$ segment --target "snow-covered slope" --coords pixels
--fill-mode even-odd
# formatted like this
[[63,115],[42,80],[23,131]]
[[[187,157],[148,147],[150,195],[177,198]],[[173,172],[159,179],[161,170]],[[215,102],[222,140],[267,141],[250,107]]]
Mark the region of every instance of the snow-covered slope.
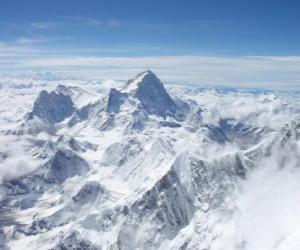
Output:
[[[119,88],[105,89],[94,84],[62,85],[47,88],[35,94],[27,89],[15,89],[8,87],[5,91],[29,98],[18,99],[22,108],[10,103],[8,97],[3,103],[6,107],[0,120],[2,144],[0,148],[0,248],[7,249],[210,249],[216,250],[226,249],[297,249],[300,243],[298,230],[300,215],[297,208],[300,187],[298,183],[300,151],[299,147],[300,129],[298,100],[295,96],[290,99],[274,93],[217,92],[213,90],[198,89],[172,85],[165,86],[153,72],[145,70]],[[18,116],[9,116],[8,110],[17,114],[22,113]],[[8,93],[0,90],[3,97]],[[255,102],[258,106],[253,108]]]

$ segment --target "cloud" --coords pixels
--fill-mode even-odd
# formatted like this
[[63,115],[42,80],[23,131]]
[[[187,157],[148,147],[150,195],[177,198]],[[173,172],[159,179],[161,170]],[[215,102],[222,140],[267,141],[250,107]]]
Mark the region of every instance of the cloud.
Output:
[[280,129],[284,124],[286,122],[292,119],[296,119],[299,115],[299,107],[296,103],[297,99],[293,99],[292,97],[280,97],[280,98],[273,93],[256,95],[247,93],[239,93],[217,94],[213,91],[205,91],[193,96],[193,98],[202,107],[203,111],[202,116],[204,123],[214,123],[217,125],[220,119],[234,119],[248,125],[255,127],[268,127],[275,130]]
[[17,44],[16,42],[7,44],[9,43],[0,42],[0,64],[2,64],[11,65],[11,66],[15,65],[16,59],[16,57],[22,58],[22,55],[28,54],[26,55],[33,55],[39,51],[35,48],[24,46],[24,44]]
[[112,28],[119,27],[123,25],[123,21],[116,19],[109,19],[107,20],[94,18],[78,17],[73,17],[68,20],[67,20],[56,22],[52,21],[46,22],[32,22],[28,24],[30,26],[36,29],[44,30],[53,28],[61,26],[80,25],[84,25],[98,27],[105,27]]
[[121,20],[111,19],[113,20],[109,20],[107,23],[107,26],[110,27],[119,27],[123,25],[123,22],[119,21]]
[[14,179],[27,174],[35,170],[38,166],[38,162],[25,150],[26,144],[20,139],[8,136],[1,136],[0,139],[1,144],[0,149],[1,154],[6,156],[4,157],[0,157],[0,182],[4,180],[9,180]]
[[[184,55],[168,56],[86,56],[92,53],[96,55],[100,53],[120,54],[121,53],[132,54],[140,49],[138,46],[134,48],[102,48],[86,49],[82,48],[58,49],[44,48],[44,44],[61,38],[27,37],[20,37],[9,43],[0,42],[0,73],[6,73],[14,71],[35,70],[54,71],[74,73],[78,75],[82,75],[93,78],[123,80],[131,77],[141,71],[147,69],[152,69],[164,82],[220,85],[247,87],[287,88],[299,88],[300,84],[300,56],[236,56],[232,57],[220,56]],[[100,20],[88,19],[82,19],[90,25],[118,25],[118,21],[111,21],[104,24]],[[153,50],[153,48],[143,48],[146,50]]]
[[231,235],[234,235],[234,240],[244,242],[244,250],[257,249],[298,249],[300,233],[299,229],[300,213],[299,208],[300,186],[299,182],[300,174],[299,168],[295,162],[300,157],[299,145],[294,145],[291,150],[277,150],[268,158],[259,163],[259,166],[251,172],[245,182],[242,183],[240,193],[237,200],[237,211],[233,220],[234,225],[231,228],[236,231]]
[[101,26],[105,23],[104,22],[98,19],[88,18],[73,18],[76,20],[82,23],[87,24],[93,26]]
[[38,29],[47,29],[59,26],[63,25],[62,24],[61,22],[33,22],[29,24],[32,27]]
[[121,20],[114,19],[104,20],[93,18],[89,18],[75,17],[71,19],[79,22],[79,23],[91,26],[106,27],[112,28],[117,27],[119,27],[123,25],[123,22],[119,21]]
[[46,38],[35,38],[19,37],[21,38],[17,38],[15,41],[16,44],[24,45],[28,45],[39,44],[44,43],[48,41]]
[[1,183],[1,180],[9,180],[17,178],[27,174],[31,172],[37,168],[37,164],[32,160],[32,158],[25,155],[21,156],[15,156],[12,158],[10,158],[2,163],[2,165],[0,162],[0,171],[1,169],[0,181]]
[[276,87],[298,87],[300,83],[300,57],[218,57],[196,56],[162,56],[140,57],[106,57],[84,56],[67,56],[24,58],[20,59],[15,65],[10,65],[19,68],[43,68],[49,70],[57,70],[76,71],[87,75],[91,74],[97,77],[117,79],[126,79],[144,69],[152,69],[165,81],[205,84],[219,84],[235,86]]

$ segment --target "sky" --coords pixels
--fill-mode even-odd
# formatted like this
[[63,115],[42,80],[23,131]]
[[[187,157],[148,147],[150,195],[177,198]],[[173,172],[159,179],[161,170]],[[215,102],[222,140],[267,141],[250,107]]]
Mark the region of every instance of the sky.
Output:
[[274,87],[283,86],[288,88],[300,86],[300,17],[300,2],[295,0],[181,0],[124,1],[84,0],[53,0],[49,1],[31,0],[2,0],[0,11],[0,73],[36,71],[66,72],[98,78],[127,78],[144,69],[152,69],[166,81],[190,82],[194,83]]

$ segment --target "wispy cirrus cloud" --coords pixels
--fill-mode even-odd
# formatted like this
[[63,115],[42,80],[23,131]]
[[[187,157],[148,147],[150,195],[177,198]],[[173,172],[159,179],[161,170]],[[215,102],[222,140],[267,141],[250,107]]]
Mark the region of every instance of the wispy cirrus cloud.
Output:
[[60,21],[37,22],[33,22],[29,23],[29,27],[30,26],[37,29],[44,30],[54,28],[61,26],[78,25],[84,25],[98,27],[104,27],[113,28],[122,26],[125,23],[118,19],[107,19],[109,20],[93,18],[85,17],[72,17],[70,18],[65,18],[64,20]]
[[8,62],[12,63],[12,67],[15,63],[16,59],[8,59],[12,57],[17,57],[22,58],[22,56],[26,54],[29,55],[33,55],[38,52],[38,49],[36,48],[30,48],[26,46],[14,43],[10,43],[10,44],[2,42],[0,42],[0,57],[4,58],[5,56],[5,59],[1,59],[0,60],[0,63],[7,64],[8,60],[10,61]]
[[203,84],[219,84],[232,86],[251,87],[274,87],[278,88],[287,86],[296,88],[300,86],[300,57],[295,56],[277,57],[253,57],[249,56],[231,57],[219,57],[197,56],[181,55],[183,56],[159,56],[137,57],[115,57],[93,56],[76,56],[64,55],[58,56],[48,55],[39,55],[41,56],[21,58],[9,66],[17,70],[26,69],[38,69],[52,71],[62,71],[85,75],[90,77],[106,79],[127,79],[139,72],[145,69],[153,69],[164,81]]
[[33,22],[29,23],[30,26],[34,28],[44,30],[42,29],[47,29],[52,28],[63,25],[63,22],[54,22],[51,21],[47,22]]
[[124,24],[121,20],[115,19],[104,20],[95,18],[77,17],[73,17],[70,19],[77,21],[78,23],[90,26],[107,27],[111,28],[118,27],[122,26]]
[[[138,56],[126,56],[126,54],[134,54],[140,47],[128,48],[103,48],[99,47],[92,49],[77,48],[73,46],[69,48],[56,48],[48,45],[55,38],[39,37],[20,37],[9,42],[0,42],[0,72],[5,73],[15,71],[23,71],[36,69],[48,71],[73,73],[95,78],[108,79],[127,79],[139,72],[145,69],[152,69],[165,81],[190,83],[197,84],[207,84],[254,87],[292,87],[299,88],[300,84],[300,56],[204,56],[200,55]],[[112,56],[114,54],[118,55],[122,52],[125,56]],[[109,54],[110,56],[105,56],[98,54]],[[148,50],[143,47],[143,51]],[[119,51],[123,49],[126,51]]]
[[24,37],[20,37],[15,40],[16,45],[17,44],[24,45],[31,45],[44,43],[48,41],[49,40],[43,37],[34,38]]

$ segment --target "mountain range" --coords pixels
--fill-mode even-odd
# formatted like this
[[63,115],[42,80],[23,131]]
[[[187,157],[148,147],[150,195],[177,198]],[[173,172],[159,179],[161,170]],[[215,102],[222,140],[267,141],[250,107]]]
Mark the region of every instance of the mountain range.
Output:
[[[296,206],[298,186],[297,181],[300,156],[300,125],[298,104],[291,104],[285,98],[272,93],[241,93],[233,91],[219,93],[212,90],[191,89],[180,86],[168,87],[151,71],[146,70],[117,88],[95,91],[95,86],[76,86],[60,84],[40,91],[15,120],[11,117],[1,127],[1,137],[10,147],[0,147],[0,161],[2,172],[0,186],[0,249],[117,249],[203,249],[225,250],[272,249],[297,249],[299,230],[288,230],[300,224],[290,220],[271,224],[269,220],[263,221],[269,211],[284,218],[289,214],[299,215]],[[275,193],[277,185],[286,185],[285,181],[289,182],[286,192],[295,203],[283,204],[285,193]],[[261,209],[261,214],[256,212],[255,199],[265,205]],[[254,232],[260,228],[266,229],[262,235]],[[282,205],[282,210],[272,208]],[[256,109],[265,116],[258,116]],[[274,230],[272,235],[266,230]],[[286,117],[288,111],[293,114]]]

